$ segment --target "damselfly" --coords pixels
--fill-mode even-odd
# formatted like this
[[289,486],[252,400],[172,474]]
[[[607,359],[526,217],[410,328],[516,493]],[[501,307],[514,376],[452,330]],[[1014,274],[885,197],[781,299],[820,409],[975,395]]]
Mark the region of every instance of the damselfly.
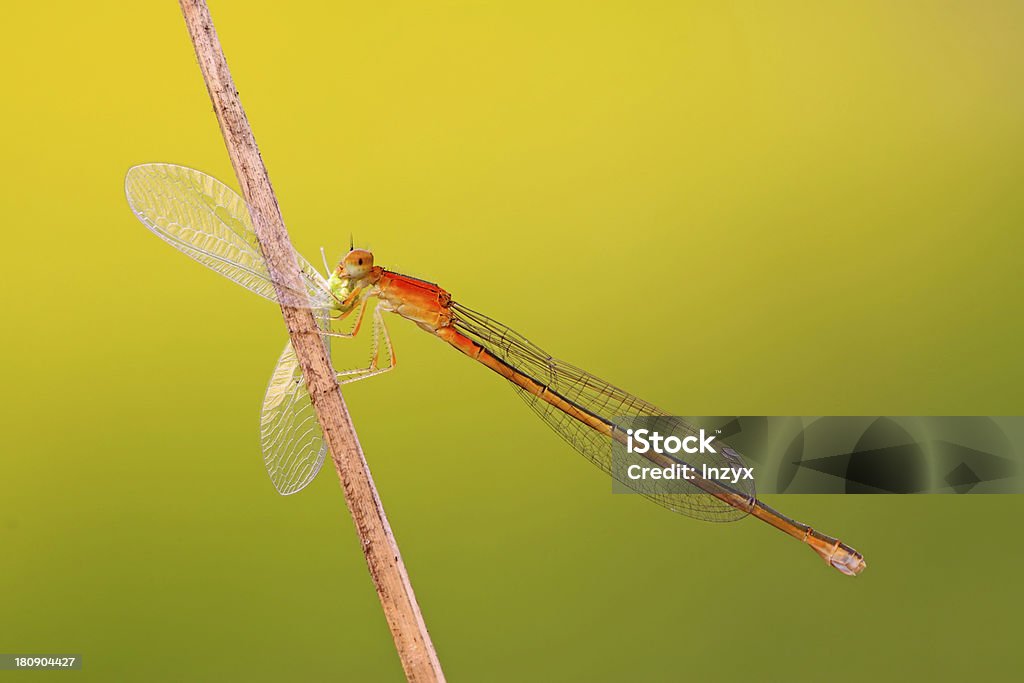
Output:
[[[576,367],[555,358],[508,327],[454,301],[448,292],[434,284],[376,266],[371,251],[352,248],[337,267],[322,276],[310,263],[298,256],[304,291],[276,287],[260,252],[245,201],[227,186],[199,171],[170,164],[147,164],[130,168],[126,178],[126,196],[136,216],[154,233],[190,257],[265,298],[287,305],[312,309],[320,322],[326,343],[332,337],[353,337],[358,333],[369,302],[374,299],[371,356],[368,366],[338,373],[339,383],[349,383],[381,374],[395,368],[395,355],[382,313],[398,314],[506,379],[551,428],[590,461],[622,483],[672,511],[703,520],[730,521],[751,515],[806,543],[829,564],[847,575],[857,575],[866,565],[861,555],[850,547],[772,509],[756,498],[753,483],[696,477],[686,482],[681,492],[666,492],[620,475],[612,465],[613,444],[628,439],[623,420],[655,416],[666,433],[695,434],[695,427]],[[327,450],[295,355],[289,343],[279,358],[264,399],[261,418],[261,439],[265,465],[275,488],[286,496],[307,487],[322,466]],[[662,468],[685,464],[703,472],[702,465],[734,471],[743,462],[738,453],[726,448],[680,457],[651,453],[648,460]],[[336,321],[346,320],[350,330],[337,332]]]

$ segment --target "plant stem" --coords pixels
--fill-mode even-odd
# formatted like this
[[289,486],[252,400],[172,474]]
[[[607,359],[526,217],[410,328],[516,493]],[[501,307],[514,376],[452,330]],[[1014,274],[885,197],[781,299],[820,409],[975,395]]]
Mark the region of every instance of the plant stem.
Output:
[[[280,306],[292,344],[308,386],[309,393],[341,483],[347,505],[355,525],[368,566],[408,681],[444,681],[444,676],[397,545],[365,459],[311,310]],[[295,256],[268,175],[230,73],[205,0],[179,0],[182,10],[237,179],[250,210],[254,229],[275,286],[280,283],[294,291],[304,291]],[[279,300],[287,301],[286,289],[278,288]]]

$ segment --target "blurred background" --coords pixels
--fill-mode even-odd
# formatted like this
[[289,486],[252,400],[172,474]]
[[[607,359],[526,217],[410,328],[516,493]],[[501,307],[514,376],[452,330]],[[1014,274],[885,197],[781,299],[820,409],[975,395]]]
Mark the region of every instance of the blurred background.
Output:
[[[659,3],[210,1],[213,16],[297,248],[315,263],[322,245],[333,262],[346,251],[350,233],[385,266],[441,284],[464,303],[515,327],[544,348],[674,413],[699,415],[1020,414],[1024,137],[1024,7],[1018,2]],[[6,9],[2,124],[4,369],[0,495],[0,652],[80,652],[86,680],[398,680],[402,673],[332,470],[295,498],[277,496],[260,462],[257,417],[264,387],[286,337],[277,308],[184,258],[143,228],[123,199],[123,174],[134,163],[162,161],[192,166],[236,185],[177,4],[170,2],[22,3]],[[1012,542],[1024,504],[1020,496],[773,496],[766,502],[862,551],[870,566],[857,580],[841,576],[796,542],[753,520],[718,526],[682,518],[634,496],[611,496],[609,481],[546,428],[497,377],[395,317],[398,370],[344,391],[449,680],[946,680],[1007,675],[1019,619],[1021,544]],[[362,360],[368,338],[337,354]]]

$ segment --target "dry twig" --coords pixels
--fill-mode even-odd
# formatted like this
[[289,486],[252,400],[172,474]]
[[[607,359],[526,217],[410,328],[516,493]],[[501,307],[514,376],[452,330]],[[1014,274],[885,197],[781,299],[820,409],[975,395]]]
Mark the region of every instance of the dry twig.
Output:
[[[411,681],[444,681],[444,676],[424,622],[396,542],[388,522],[311,311],[282,305],[281,309],[315,409],[326,440],[377,591],[407,678]],[[243,196],[251,208],[251,218],[263,255],[274,280],[292,291],[304,291],[294,253],[270,181],[232,79],[205,0],[179,0],[195,50]],[[286,289],[278,288],[279,300],[287,300]]]

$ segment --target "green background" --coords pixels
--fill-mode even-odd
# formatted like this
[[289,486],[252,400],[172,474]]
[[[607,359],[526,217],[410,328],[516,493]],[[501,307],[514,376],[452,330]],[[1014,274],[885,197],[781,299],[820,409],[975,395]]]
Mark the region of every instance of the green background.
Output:
[[[212,12],[297,247],[314,262],[320,245],[336,260],[353,234],[387,266],[440,283],[465,303],[511,325],[554,353],[679,414],[1020,414],[1024,109],[1024,7],[1018,2],[681,3],[215,2]],[[262,468],[257,409],[285,334],[276,308],[194,264],[145,231],[126,206],[121,183],[129,165],[151,161],[181,162],[235,183],[177,5],[168,2],[18,3],[6,9],[2,44],[3,368],[0,524],[0,652],[81,652],[84,672],[40,675],[95,680],[396,680],[402,674],[332,471],[295,498],[278,497]],[[552,434],[497,377],[395,317],[398,371],[345,392],[444,667],[450,680],[943,680],[1010,675],[1022,604],[1019,496],[769,497],[768,503],[859,548],[870,566],[857,580],[839,575],[798,544],[752,519],[721,526],[688,520],[632,496],[612,496],[605,478]]]

